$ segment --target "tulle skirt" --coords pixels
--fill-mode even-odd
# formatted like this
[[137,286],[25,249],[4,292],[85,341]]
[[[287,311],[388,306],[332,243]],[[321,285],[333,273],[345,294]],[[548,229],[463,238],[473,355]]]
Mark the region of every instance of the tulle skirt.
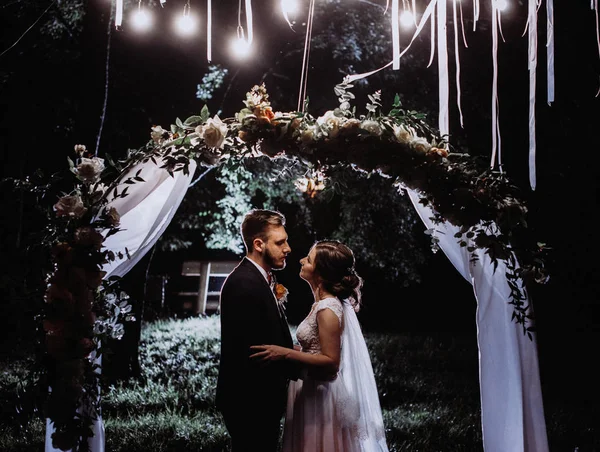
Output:
[[288,390],[288,399],[283,437],[283,452],[374,452],[387,451],[384,437],[379,440],[370,435],[365,435],[360,422],[361,415],[357,401],[349,393],[341,378],[328,382],[316,380],[306,376],[303,380],[291,381]]

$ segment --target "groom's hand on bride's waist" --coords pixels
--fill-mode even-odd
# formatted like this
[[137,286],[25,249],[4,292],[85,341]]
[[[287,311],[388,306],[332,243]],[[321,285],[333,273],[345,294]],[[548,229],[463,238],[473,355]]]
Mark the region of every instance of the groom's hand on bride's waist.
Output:
[[256,361],[266,363],[277,361],[285,360],[292,351],[292,349],[275,345],[258,345],[249,347],[251,352],[250,359]]

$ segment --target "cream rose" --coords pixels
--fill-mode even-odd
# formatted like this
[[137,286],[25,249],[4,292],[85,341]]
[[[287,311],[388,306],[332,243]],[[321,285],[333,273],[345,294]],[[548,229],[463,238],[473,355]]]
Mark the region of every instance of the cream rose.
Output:
[[307,144],[311,142],[315,139],[316,132],[316,128],[314,125],[308,127],[304,130],[301,132],[300,139],[303,144]]
[[55,211],[57,216],[68,216],[74,218],[80,218],[86,213],[87,209],[84,205],[80,196],[72,196],[70,195],[61,197],[57,203],[53,207]]
[[382,134],[382,130],[380,125],[377,121],[371,120],[365,120],[361,123],[360,127],[365,130],[369,132],[372,135],[379,136]]
[[83,246],[91,246],[99,250],[101,248],[104,238],[100,233],[90,226],[87,226],[76,229],[74,236],[76,244]]
[[220,119],[216,114],[213,118],[209,118],[203,128],[202,133],[202,137],[207,147],[216,148],[221,148],[223,147],[228,130],[227,127]]
[[400,125],[394,125],[394,135],[398,142],[407,144],[411,142],[416,135],[414,131],[410,126]]
[[105,168],[103,159],[96,157],[90,158],[81,158],[80,161],[75,170],[75,173],[79,179],[83,181],[88,183],[95,182]]
[[431,146],[425,138],[419,137],[415,137],[410,143],[411,147],[417,151],[422,152],[428,152],[431,147]]
[[111,208],[107,209],[105,213],[105,217],[110,225],[114,227],[116,227],[120,225],[120,215],[116,209],[115,207],[109,207]]
[[335,138],[339,134],[341,119],[335,115],[333,111],[329,110],[322,116],[317,119],[317,123],[326,131],[327,135],[331,138]]
[[168,132],[159,125],[160,126],[153,126],[151,129],[151,138],[154,142],[158,144],[162,144],[162,143],[168,135]]
[[359,128],[361,124],[360,120],[354,118],[350,118],[342,124],[342,129],[347,130],[355,129]]

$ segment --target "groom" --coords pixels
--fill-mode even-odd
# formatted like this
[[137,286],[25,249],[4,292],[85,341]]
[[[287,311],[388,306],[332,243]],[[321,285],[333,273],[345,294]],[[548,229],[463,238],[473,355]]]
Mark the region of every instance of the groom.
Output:
[[286,407],[288,380],[297,378],[297,369],[288,361],[281,361],[273,366],[265,367],[249,360],[250,346],[258,344],[273,344],[293,348],[293,342],[285,316],[281,314],[271,287],[272,271],[285,268],[287,255],[291,252],[285,227],[285,218],[280,212],[256,209],[247,213],[241,226],[241,232],[247,254],[227,278],[222,288],[220,301],[221,339],[221,356],[216,395],[216,407],[221,413],[231,438],[232,452],[248,451],[273,452],[277,450],[280,431],[280,422]]

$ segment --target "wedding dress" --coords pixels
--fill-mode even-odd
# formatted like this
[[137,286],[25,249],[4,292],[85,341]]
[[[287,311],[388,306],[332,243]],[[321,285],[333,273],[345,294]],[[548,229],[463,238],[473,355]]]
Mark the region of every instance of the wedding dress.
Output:
[[305,373],[302,379],[290,382],[283,440],[283,452],[384,452],[388,451],[379,399],[369,353],[354,309],[350,303],[341,301],[336,298],[327,298],[313,304],[311,311],[297,328],[296,336],[304,352],[316,354],[321,352],[318,330],[317,313],[324,309],[329,309],[336,314],[342,327],[340,368],[336,379],[332,381],[317,380]]

